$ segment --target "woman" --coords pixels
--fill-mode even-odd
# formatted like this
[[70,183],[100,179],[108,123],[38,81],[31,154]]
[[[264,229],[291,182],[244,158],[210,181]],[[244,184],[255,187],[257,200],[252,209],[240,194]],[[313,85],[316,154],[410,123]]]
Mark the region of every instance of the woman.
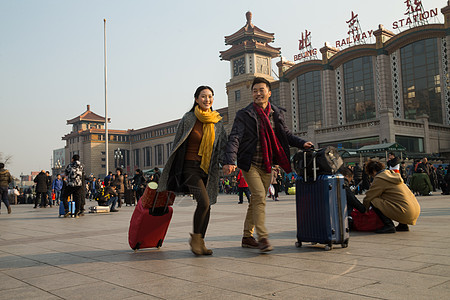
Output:
[[279,201],[278,196],[280,189],[280,180],[281,176],[279,167],[277,166],[273,166],[272,168],[271,179],[271,183],[274,188],[274,195],[272,195],[273,200],[275,201]]
[[136,169],[135,172],[135,174],[132,180],[133,188],[136,193],[136,199],[139,200],[143,193],[145,188],[145,179],[143,175],[143,173],[140,169]]
[[[369,161],[365,167],[366,172],[374,178],[373,182],[366,194],[363,203],[367,211],[371,205],[374,210],[383,222],[384,227],[374,232],[378,233],[394,233],[397,231],[409,231],[408,223],[414,226],[420,213],[420,207],[415,197],[408,187],[404,184],[400,174],[389,170],[385,170],[384,164],[376,161]],[[395,228],[392,220],[398,221],[399,225]]]
[[121,208],[122,201],[121,199],[123,198],[125,190],[124,185],[124,178],[122,174],[123,170],[120,168],[116,168],[116,172],[114,180],[111,185],[116,187],[116,191],[118,195],[118,207]]
[[185,114],[178,125],[173,144],[173,148],[159,181],[158,191],[168,190],[183,194],[193,194],[197,202],[197,207],[194,214],[193,229],[190,242],[192,252],[197,255],[212,255],[212,250],[206,248],[204,241],[210,215],[210,206],[216,202],[218,193],[219,171],[219,164],[227,139],[221,116],[212,109],[214,91],[209,86],[199,86],[195,92],[194,97],[195,101],[191,110]]

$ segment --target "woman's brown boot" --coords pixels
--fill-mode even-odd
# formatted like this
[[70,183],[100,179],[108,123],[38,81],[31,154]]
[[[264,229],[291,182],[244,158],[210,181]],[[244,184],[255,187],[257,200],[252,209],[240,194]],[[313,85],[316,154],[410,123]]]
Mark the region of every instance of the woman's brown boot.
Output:
[[213,251],[210,249],[206,248],[205,243],[203,238],[201,238],[202,247],[203,255],[212,255]]
[[193,233],[194,234],[190,234],[191,236],[190,242],[191,250],[195,255],[203,255],[203,250],[204,244],[202,243],[203,239],[202,240],[201,234],[197,234]]

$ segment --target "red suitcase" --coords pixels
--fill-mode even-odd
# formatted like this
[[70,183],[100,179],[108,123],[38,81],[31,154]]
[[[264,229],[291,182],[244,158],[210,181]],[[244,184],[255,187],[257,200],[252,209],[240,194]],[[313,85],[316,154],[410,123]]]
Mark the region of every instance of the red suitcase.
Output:
[[158,210],[151,209],[145,209],[142,204],[141,200],[139,200],[131,217],[128,238],[129,244],[132,249],[136,251],[142,248],[150,248],[155,247],[159,249],[161,247],[169,226],[173,213],[173,208],[169,206],[159,208]]

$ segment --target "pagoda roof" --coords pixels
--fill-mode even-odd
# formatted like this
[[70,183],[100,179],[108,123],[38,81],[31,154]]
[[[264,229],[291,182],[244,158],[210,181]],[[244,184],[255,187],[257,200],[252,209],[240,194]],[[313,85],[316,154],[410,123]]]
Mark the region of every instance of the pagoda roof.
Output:
[[67,120],[67,125],[70,124],[75,124],[84,121],[97,122],[101,123],[105,123],[105,118],[101,116],[96,114],[90,110],[90,105],[87,105],[87,110],[82,114],[81,115],[70,120]]
[[262,40],[267,43],[273,42],[275,38],[274,37],[274,33],[269,33],[262,30],[256,26],[252,24],[247,24],[235,33],[231,35],[225,37],[225,44],[227,45],[231,45],[239,43],[243,40],[254,38]]
[[280,55],[280,48],[276,48],[266,44],[255,41],[245,41],[242,43],[237,45],[233,45],[230,49],[224,51],[220,51],[220,55],[222,60],[229,60],[236,56],[237,56],[243,53],[252,53],[254,52],[269,55],[273,58]]
[[269,33],[262,30],[252,23],[252,13],[247,11],[246,16],[247,21],[246,25],[233,34],[225,37],[225,45],[232,45],[232,47],[225,51],[220,51],[222,61],[223,60],[228,60],[244,52],[250,53],[257,52],[264,54],[269,54],[272,58],[278,56],[281,48],[270,47],[268,44],[274,41],[274,33]]

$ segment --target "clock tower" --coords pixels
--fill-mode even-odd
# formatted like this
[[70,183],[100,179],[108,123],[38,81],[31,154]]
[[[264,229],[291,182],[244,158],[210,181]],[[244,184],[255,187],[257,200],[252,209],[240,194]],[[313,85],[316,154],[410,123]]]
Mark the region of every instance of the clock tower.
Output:
[[274,34],[266,32],[260,29],[252,23],[252,13],[247,11],[246,16],[247,21],[244,27],[233,34],[225,37],[225,45],[232,45],[228,50],[220,51],[220,58],[230,62],[230,69],[231,77],[230,81],[226,84],[228,97],[228,116],[230,120],[234,120],[235,115],[238,110],[247,106],[252,101],[251,88],[251,83],[255,77],[263,77],[271,82],[275,80],[271,75],[272,63],[272,59],[280,55],[280,48],[275,48],[269,45],[274,39]]

